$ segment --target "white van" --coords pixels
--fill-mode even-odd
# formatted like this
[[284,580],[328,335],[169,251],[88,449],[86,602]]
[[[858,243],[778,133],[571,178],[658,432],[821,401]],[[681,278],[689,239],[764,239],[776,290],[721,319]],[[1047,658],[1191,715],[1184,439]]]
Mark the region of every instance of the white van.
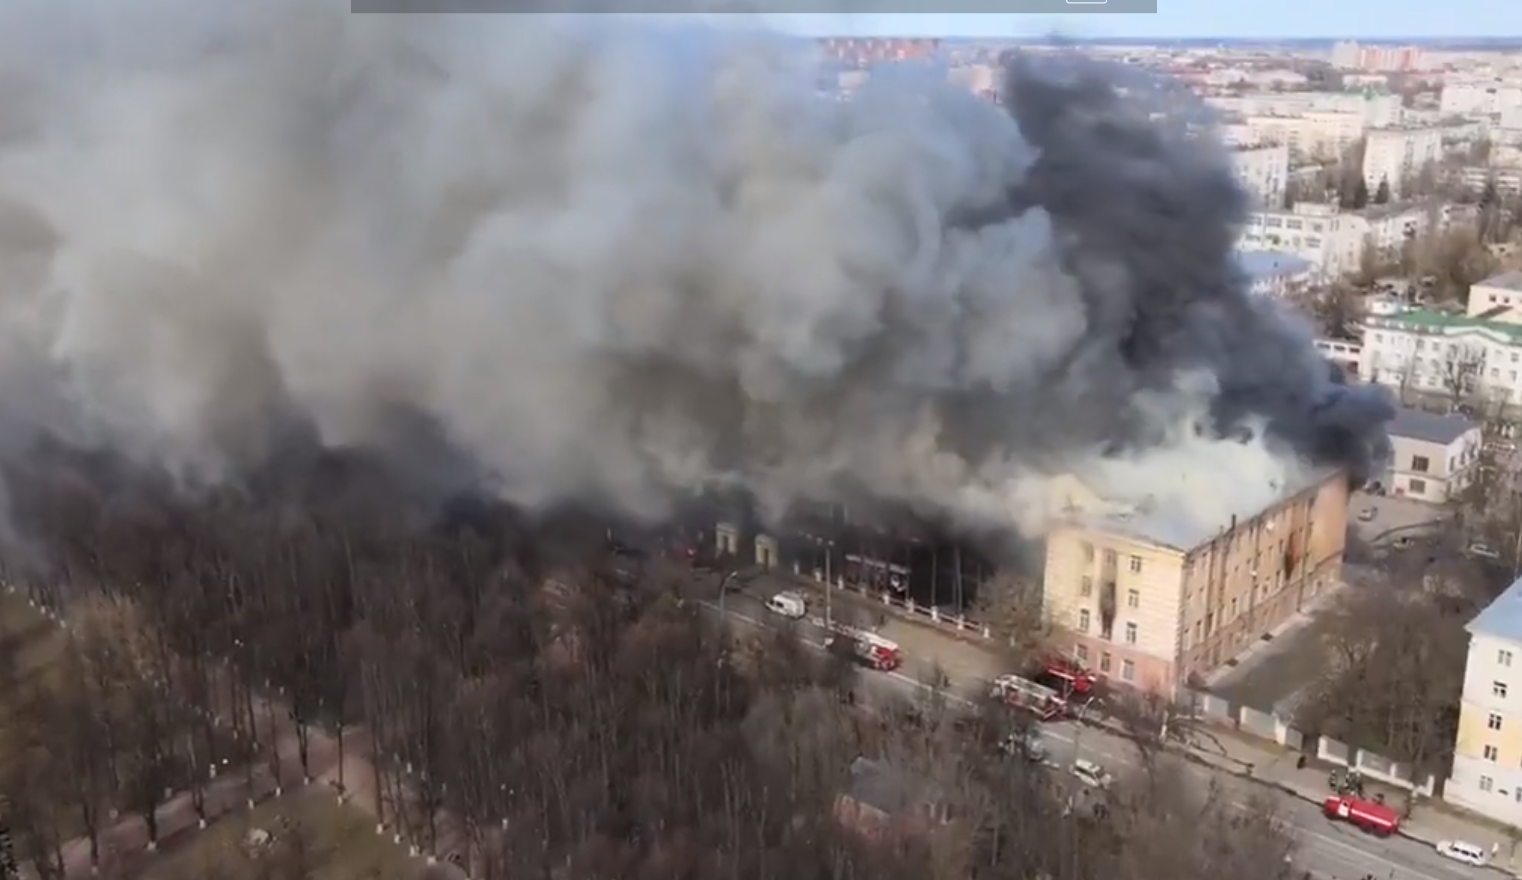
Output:
[[1477,867],[1483,867],[1486,862],[1486,853],[1477,845],[1463,841],[1442,841],[1436,845],[1437,852],[1451,859]]
[[1103,768],[1090,760],[1079,758],[1074,761],[1071,772],[1085,786],[1096,789],[1107,789],[1112,783],[1113,779]]
[[768,610],[781,616],[791,619],[800,619],[806,615],[806,602],[797,592],[787,591],[772,595],[765,603]]

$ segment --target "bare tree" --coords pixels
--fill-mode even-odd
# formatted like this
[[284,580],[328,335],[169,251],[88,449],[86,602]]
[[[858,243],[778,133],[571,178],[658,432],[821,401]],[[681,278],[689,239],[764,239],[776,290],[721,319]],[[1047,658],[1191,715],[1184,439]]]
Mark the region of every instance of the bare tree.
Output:
[[1454,343],[1449,345],[1443,358],[1439,363],[1438,381],[1450,399],[1451,405],[1456,406],[1477,393],[1483,379],[1486,363],[1485,350],[1475,347]]

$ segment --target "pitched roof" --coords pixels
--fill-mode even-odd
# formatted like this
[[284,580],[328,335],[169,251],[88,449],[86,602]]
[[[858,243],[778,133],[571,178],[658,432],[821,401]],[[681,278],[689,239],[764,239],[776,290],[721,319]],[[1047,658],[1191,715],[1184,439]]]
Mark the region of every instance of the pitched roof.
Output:
[[1522,642],[1522,578],[1509,587],[1467,625],[1466,629],[1472,634],[1483,635],[1506,640]]
[[1446,445],[1451,444],[1468,432],[1478,427],[1476,423],[1465,417],[1455,414],[1442,415],[1411,408],[1400,408],[1388,428],[1390,436]]
[[1452,335],[1465,330],[1487,331],[1498,335],[1508,342],[1514,344],[1522,344],[1522,325],[1508,322],[1428,310],[1417,310],[1395,315],[1370,317],[1367,322],[1371,328],[1389,327],[1409,332]]

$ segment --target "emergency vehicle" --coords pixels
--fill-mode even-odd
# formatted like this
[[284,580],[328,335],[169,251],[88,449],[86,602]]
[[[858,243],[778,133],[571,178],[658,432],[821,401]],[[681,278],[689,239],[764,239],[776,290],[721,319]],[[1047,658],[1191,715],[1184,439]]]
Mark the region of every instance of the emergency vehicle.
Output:
[[1002,701],[1011,708],[1032,713],[1043,721],[1049,721],[1065,713],[1067,706],[1066,701],[1053,689],[1017,675],[1007,674],[999,677],[992,682],[991,696]]
[[1365,831],[1382,837],[1391,835],[1398,830],[1401,818],[1395,810],[1382,804],[1350,796],[1331,795],[1326,798],[1323,805],[1323,812],[1329,819],[1348,822]]
[[1079,662],[1060,655],[1054,654],[1043,658],[1032,672],[1031,678],[1038,683],[1055,691],[1066,698],[1091,696],[1097,687],[1098,677],[1086,669]]
[[826,649],[832,649],[837,642],[843,640],[848,643],[855,657],[865,664],[878,671],[894,671],[902,665],[903,659],[902,650],[898,644],[871,632],[837,623],[830,625],[825,641]]

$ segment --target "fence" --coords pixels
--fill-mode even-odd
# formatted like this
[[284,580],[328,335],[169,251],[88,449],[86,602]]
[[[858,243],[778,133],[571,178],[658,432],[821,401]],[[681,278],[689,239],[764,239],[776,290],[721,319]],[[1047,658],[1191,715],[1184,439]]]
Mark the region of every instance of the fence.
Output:
[[[1431,775],[1418,782],[1410,767],[1367,750],[1355,748],[1329,737],[1309,737],[1275,714],[1244,706],[1235,706],[1216,695],[1184,689],[1180,696],[1185,705],[1192,707],[1194,716],[1206,723],[1230,728],[1243,734],[1266,740],[1329,763],[1360,770],[1365,776],[1430,798],[1440,781]],[[902,614],[963,635],[992,640],[994,635],[989,626],[960,614],[942,614],[938,608],[917,605],[911,600],[900,600],[887,594],[848,583],[836,577],[832,588],[868,597]],[[795,561],[793,574],[818,586],[824,583],[823,572],[803,572]]]
[[1358,770],[1365,776],[1423,796],[1431,797],[1439,784],[1437,777],[1430,775],[1418,781],[1410,767],[1368,750],[1356,748],[1329,737],[1310,737],[1292,727],[1290,723],[1276,715],[1246,706],[1235,706],[1217,696],[1206,693],[1185,690],[1182,695],[1183,702],[1192,708],[1195,717],[1208,723],[1229,727],[1241,733],[1274,742],[1291,750],[1303,753],[1325,762]]

